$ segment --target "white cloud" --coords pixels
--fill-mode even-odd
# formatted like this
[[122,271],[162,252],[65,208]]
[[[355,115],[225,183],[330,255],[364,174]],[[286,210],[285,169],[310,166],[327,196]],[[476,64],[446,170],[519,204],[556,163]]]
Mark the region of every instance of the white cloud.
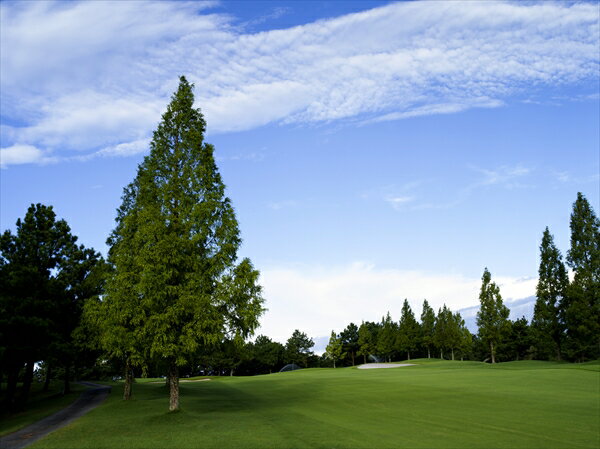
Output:
[[399,210],[405,204],[411,202],[415,198],[408,196],[390,196],[392,197],[387,197],[386,200],[394,209]]
[[203,108],[210,132],[224,132],[248,129],[270,123],[318,123],[336,120],[369,121],[394,120],[423,115],[453,113],[476,107],[498,107],[530,86],[557,86],[597,80],[599,33],[597,4],[472,2],[404,2],[290,28],[249,34],[231,25],[230,16],[208,13],[209,4],[190,2],[94,2],[5,2],[0,5],[2,111],[7,120],[26,123],[5,133],[9,145],[23,143],[45,150],[95,152],[107,147],[149,138],[172,91],[176,88],[178,75],[185,74],[196,83],[197,104]]
[[[351,322],[358,324],[362,321],[379,321],[388,310],[394,320],[399,320],[403,300],[407,298],[416,316],[421,317],[423,299],[427,299],[436,312],[444,303],[455,311],[477,305],[481,279],[470,278],[456,274],[430,273],[379,268],[365,263],[355,263],[350,265],[333,267],[302,267],[262,269],[261,280],[268,310],[261,320],[261,328],[257,331],[284,343],[296,327],[312,337],[328,336],[332,329],[338,332]],[[526,279],[493,275],[493,279],[500,287],[502,296],[506,301],[534,295],[537,278]]]
[[31,164],[29,163],[42,164],[50,163],[56,161],[56,159],[45,154],[42,150],[30,145],[21,145],[17,144],[12,146],[0,149],[0,168],[6,168],[10,165]]
[[532,169],[519,165],[513,166],[502,166],[495,169],[488,169],[473,167],[472,168],[483,175],[483,179],[475,184],[472,188],[490,185],[499,185],[508,188],[522,187],[523,185],[520,181],[526,176],[531,173]]

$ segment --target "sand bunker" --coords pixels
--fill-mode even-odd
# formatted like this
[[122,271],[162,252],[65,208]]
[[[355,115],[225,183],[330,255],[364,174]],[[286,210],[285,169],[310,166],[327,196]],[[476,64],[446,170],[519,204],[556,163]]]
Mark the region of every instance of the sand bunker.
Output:
[[359,364],[358,369],[369,369],[390,368],[394,368],[410,366],[415,366],[415,364],[406,364],[384,363],[369,363],[367,364],[360,365]]

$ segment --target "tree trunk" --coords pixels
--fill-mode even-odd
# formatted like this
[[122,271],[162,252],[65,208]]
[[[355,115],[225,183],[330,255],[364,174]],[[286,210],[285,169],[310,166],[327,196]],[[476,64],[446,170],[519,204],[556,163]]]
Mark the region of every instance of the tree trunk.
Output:
[[353,350],[351,353],[352,361],[352,366],[355,366],[355,358]]
[[127,357],[125,367],[125,379],[123,396],[123,400],[130,400],[132,393],[132,380],[133,376],[131,364],[129,356]]
[[21,395],[21,404],[24,408],[28,400],[31,388],[32,381],[33,379],[34,361],[28,361],[26,365],[25,370]]
[[452,357],[452,361],[456,360],[455,359],[454,352],[454,348],[451,349]]
[[363,354],[364,360],[365,365],[367,363],[367,359],[365,354]]
[[230,377],[232,377],[234,372],[234,370],[232,367],[230,370]]
[[444,350],[440,349],[440,359],[444,360],[443,359],[443,351]]
[[9,363],[8,365],[7,386],[5,400],[8,410],[11,412],[15,410],[15,398],[17,386],[18,376],[20,369],[20,363]]
[[334,360],[333,358],[333,364],[334,370],[336,367],[335,358]]
[[68,363],[65,367],[64,378],[64,382],[63,395],[69,394],[71,392],[70,387],[69,379],[70,375],[70,367]]
[[170,395],[169,411],[173,412],[179,410],[179,388],[178,367],[174,359],[170,362],[169,373]]
[[45,382],[44,383],[43,392],[47,392],[49,390],[49,386],[52,373],[52,365],[47,363],[46,370]]
[[410,353],[411,352],[407,351],[408,360],[410,361]]
[[431,357],[430,353],[430,349],[431,348],[427,347],[428,355],[428,359],[432,358]]
[[495,354],[494,345],[492,341],[490,341],[490,349],[492,362],[490,363],[494,364],[495,362]]

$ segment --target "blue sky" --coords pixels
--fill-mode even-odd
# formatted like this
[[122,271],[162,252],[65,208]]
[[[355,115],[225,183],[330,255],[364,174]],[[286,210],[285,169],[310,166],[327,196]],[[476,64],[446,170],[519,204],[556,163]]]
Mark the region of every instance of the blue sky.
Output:
[[0,225],[10,229],[31,203],[51,204],[84,244],[106,253],[105,240],[112,227],[123,187],[133,178],[155,128],[182,73],[195,83],[196,102],[207,118],[207,140],[215,145],[219,166],[240,222],[244,242],[241,252],[261,270],[267,309],[260,331],[283,342],[296,327],[317,338],[342,329],[349,321],[376,320],[389,310],[397,320],[405,297],[419,315],[424,297],[437,308],[445,302],[455,310],[476,306],[481,274],[487,265],[508,303],[534,295],[541,233],[548,225],[563,253],[569,248],[569,212],[579,190],[599,212],[599,75],[600,15],[598,3],[410,2],[94,2],[1,2],[1,34]]

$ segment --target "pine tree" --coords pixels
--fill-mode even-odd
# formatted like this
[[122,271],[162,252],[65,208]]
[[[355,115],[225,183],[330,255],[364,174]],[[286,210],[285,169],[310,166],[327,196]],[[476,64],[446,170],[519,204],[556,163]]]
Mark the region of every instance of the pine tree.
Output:
[[389,311],[386,316],[382,318],[381,328],[378,334],[377,343],[377,352],[383,356],[387,361],[391,362],[392,356],[396,345],[397,331],[397,327],[391,319]]
[[415,318],[407,299],[405,299],[403,305],[401,318],[399,324],[399,328],[397,345],[400,352],[407,352],[407,359],[410,360],[411,352],[415,350],[418,346],[419,342],[420,327]]
[[428,304],[427,300],[424,300],[422,313],[421,316],[422,342],[425,347],[426,347],[427,351],[428,358],[431,358],[431,353],[430,349],[434,343],[435,317],[435,313],[433,309]]
[[289,363],[295,363],[303,365],[305,368],[308,367],[308,359],[314,354],[311,350],[314,346],[314,341],[304,333],[296,329],[286,343],[285,348],[286,356]]
[[482,284],[479,297],[480,301],[480,309],[477,314],[477,324],[479,328],[479,335],[483,342],[489,345],[491,358],[491,362],[495,364],[495,358],[497,346],[502,340],[508,331],[508,321],[509,309],[503,303],[499,288],[495,283],[491,281],[491,273],[485,268],[482,278]]
[[326,348],[326,352],[327,356],[333,360],[333,367],[336,368],[336,360],[340,359],[345,355],[343,352],[343,345],[342,338],[340,337],[332,330],[329,342]]
[[368,356],[377,352],[377,338],[379,327],[377,323],[369,322],[363,322],[359,328],[358,335],[358,349],[357,354],[362,355],[364,359],[364,363],[367,363],[367,358]]
[[443,359],[443,354],[445,349],[451,349],[451,338],[453,323],[453,318],[452,313],[448,307],[444,304],[442,308],[438,309],[438,313],[435,320],[434,331],[434,344],[440,352],[440,358]]
[[[179,367],[185,365],[201,347],[218,344],[226,339],[245,338],[253,332],[263,311],[261,289],[257,283],[258,273],[247,258],[237,264],[237,251],[241,241],[235,214],[214,160],[214,147],[204,142],[205,122],[200,110],[194,108],[193,86],[183,77],[153,136],[150,153],[139,167],[136,178],[126,190],[113,238],[116,246],[112,247],[115,273],[109,284],[108,294],[123,308],[116,307],[117,313],[124,316],[125,341],[134,336],[122,349],[123,353],[143,358],[161,358],[169,365],[170,411],[179,409]],[[139,353],[141,345],[148,353]]]
[[553,236],[546,226],[541,242],[540,249],[539,279],[536,289],[536,300],[531,327],[533,341],[538,358],[549,359],[554,357],[561,361],[561,348],[563,336],[563,329],[560,321],[559,314],[569,281],[566,269],[563,263],[561,254],[554,244]]
[[566,341],[567,351],[573,359],[581,360],[600,357],[600,222],[586,198],[579,192],[574,203],[570,221],[571,237],[571,247],[567,254],[567,263],[574,271],[574,278],[567,291],[565,304],[563,308],[566,331]]
[[359,348],[358,341],[359,337],[358,333],[359,329],[354,323],[351,323],[341,332],[340,336],[342,340],[344,353],[351,356],[352,367],[355,365],[355,355]]

